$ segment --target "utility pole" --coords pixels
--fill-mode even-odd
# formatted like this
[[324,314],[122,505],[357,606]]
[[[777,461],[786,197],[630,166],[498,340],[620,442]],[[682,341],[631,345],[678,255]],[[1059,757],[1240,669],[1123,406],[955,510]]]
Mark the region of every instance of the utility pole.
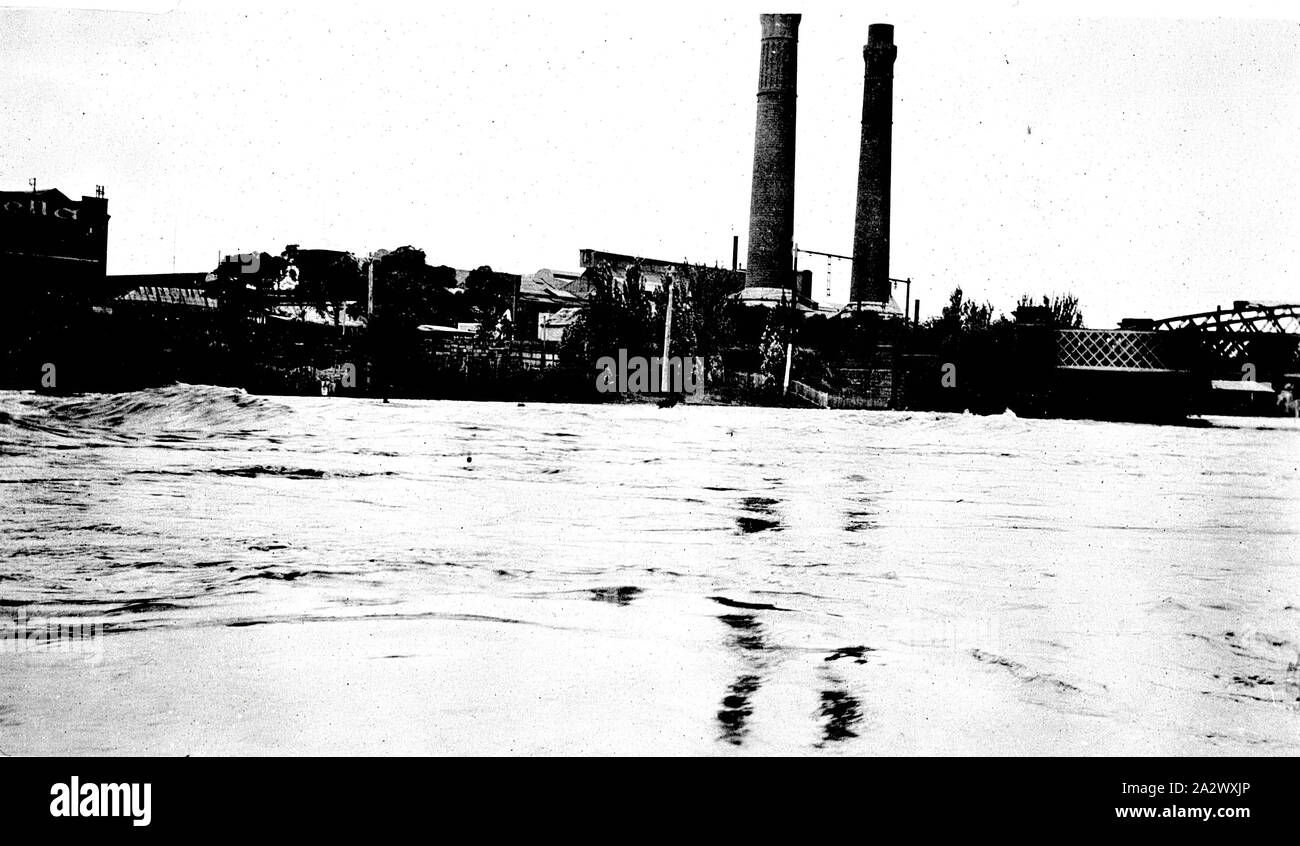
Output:
[[374,260],[372,256],[368,262],[367,301],[367,310],[366,312],[368,320],[373,317],[374,307]]
[[792,342],[788,342],[787,345],[785,366],[784,371],[783,390],[783,394],[789,393],[789,388],[791,377],[792,355]]
[[793,272],[791,280],[791,291],[792,315],[794,312],[793,308],[797,302],[799,283],[799,274],[798,259],[799,249],[797,243],[794,244],[792,260],[793,268]]
[[796,242],[794,246],[793,261],[793,272],[791,278],[791,297],[790,302],[791,308],[788,316],[786,354],[782,395],[788,394],[791,374],[793,341],[795,333],[795,325],[797,317],[797,302],[799,283],[798,256],[799,250]]
[[663,347],[663,354],[661,359],[660,382],[660,392],[667,392],[669,365],[669,356],[671,327],[673,312],[673,290],[675,286],[672,276],[668,275],[667,280],[668,289],[667,304],[665,314],[665,323]]
[[[908,322],[910,310],[910,303],[911,299],[910,290],[912,281],[910,277],[905,279],[901,279],[890,277],[889,280],[891,293],[894,285],[901,284],[905,284],[905,302],[901,310],[904,323]],[[888,297],[882,304],[882,314],[884,314],[884,308],[888,303]]]

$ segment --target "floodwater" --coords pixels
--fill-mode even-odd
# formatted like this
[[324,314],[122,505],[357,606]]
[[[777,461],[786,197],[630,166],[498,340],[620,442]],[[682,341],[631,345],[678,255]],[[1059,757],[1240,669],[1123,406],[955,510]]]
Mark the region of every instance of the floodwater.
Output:
[[179,386],[141,393],[66,399],[0,392],[0,752],[7,754],[1114,754],[1296,755],[1300,750],[1300,429],[1286,421],[1221,421],[1206,429],[911,413],[629,405],[590,406],[252,397],[228,388]]

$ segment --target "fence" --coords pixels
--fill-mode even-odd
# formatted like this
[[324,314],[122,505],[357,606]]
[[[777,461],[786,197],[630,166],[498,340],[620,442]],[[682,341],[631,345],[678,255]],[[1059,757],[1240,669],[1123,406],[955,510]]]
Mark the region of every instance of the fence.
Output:
[[888,398],[874,395],[858,397],[840,395],[816,389],[796,380],[790,380],[790,393],[796,397],[819,407],[838,409],[886,409],[891,406]]

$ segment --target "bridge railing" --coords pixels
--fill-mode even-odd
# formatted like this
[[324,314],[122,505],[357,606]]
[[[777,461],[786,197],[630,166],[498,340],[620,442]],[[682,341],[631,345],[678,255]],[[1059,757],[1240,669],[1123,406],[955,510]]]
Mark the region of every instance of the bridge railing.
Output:
[[1057,331],[1057,359],[1057,369],[1166,372],[1171,372],[1180,369],[1167,334],[1151,331],[1129,330],[1063,329]]

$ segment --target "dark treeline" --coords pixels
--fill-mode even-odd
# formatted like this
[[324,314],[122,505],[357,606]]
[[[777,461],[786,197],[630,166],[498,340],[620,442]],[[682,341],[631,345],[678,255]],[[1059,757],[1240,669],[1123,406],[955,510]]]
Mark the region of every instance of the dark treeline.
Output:
[[[791,347],[791,379],[827,393],[850,397],[862,391],[866,374],[889,373],[893,407],[997,413],[1009,407],[1032,415],[1042,403],[1053,362],[1052,329],[1081,327],[1083,319],[1076,297],[1021,297],[1013,319],[955,289],[939,315],[918,325],[870,311],[807,315],[787,306],[746,306],[738,296],[744,277],[730,270],[686,264],[648,271],[635,264],[619,274],[606,264],[589,268],[584,278],[585,305],[558,341],[540,341],[529,320],[521,324],[520,277],[481,266],[466,274],[429,262],[424,251],[407,245],[362,257],[342,252],[288,248],[279,255],[263,252],[223,259],[209,276],[204,292],[218,308],[187,310],[41,296],[18,304],[21,330],[5,335],[1,376],[10,387],[36,387],[42,365],[59,365],[58,391],[125,390],[178,381],[224,383],[264,392],[312,392],[319,372],[354,366],[359,380],[345,392],[389,396],[596,399],[594,362],[619,351],[648,358],[662,354],[670,291],[673,305],[669,355],[702,359],[704,387],[716,400],[778,404],[791,401],[783,391],[787,346]],[[435,330],[476,324],[474,335]]]
[[1083,316],[1078,300],[1072,295],[1020,297],[1012,315],[998,314],[991,303],[969,299],[960,286],[954,289],[939,315],[914,327],[904,346],[909,406],[936,410],[996,413],[1011,409],[1022,415],[1045,414],[1056,357],[1054,330],[1082,328]]

